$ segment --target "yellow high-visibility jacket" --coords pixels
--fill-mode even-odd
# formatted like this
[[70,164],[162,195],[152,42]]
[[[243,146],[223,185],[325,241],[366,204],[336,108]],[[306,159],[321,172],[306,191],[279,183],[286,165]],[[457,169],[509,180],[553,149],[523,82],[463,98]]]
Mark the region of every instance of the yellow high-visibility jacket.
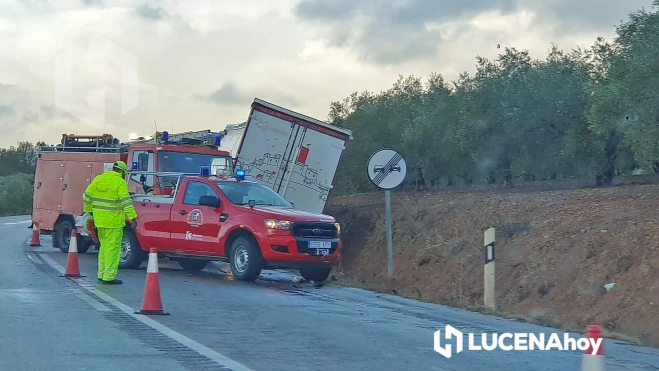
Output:
[[111,170],[106,170],[105,172],[95,177],[89,185],[83,194],[84,212],[93,213],[93,217],[94,223],[97,228],[123,228],[126,224],[126,216],[130,220],[137,218],[137,214],[130,197],[127,183],[119,173]]

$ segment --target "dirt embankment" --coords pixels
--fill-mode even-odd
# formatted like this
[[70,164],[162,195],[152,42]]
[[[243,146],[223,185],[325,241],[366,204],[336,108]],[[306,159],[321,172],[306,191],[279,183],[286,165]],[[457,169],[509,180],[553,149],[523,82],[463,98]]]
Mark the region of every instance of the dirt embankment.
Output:
[[[659,184],[595,189],[523,192],[492,191],[478,192],[413,192],[392,194],[394,254],[394,280],[388,283],[383,193],[332,198],[325,212],[336,217],[343,224],[344,254],[337,275],[341,282],[457,307],[480,307],[483,302],[483,230],[496,227],[496,292],[498,311],[558,327],[582,330],[589,324],[598,324],[611,332],[631,336],[646,344],[659,345]],[[608,292],[603,286],[616,283]]]

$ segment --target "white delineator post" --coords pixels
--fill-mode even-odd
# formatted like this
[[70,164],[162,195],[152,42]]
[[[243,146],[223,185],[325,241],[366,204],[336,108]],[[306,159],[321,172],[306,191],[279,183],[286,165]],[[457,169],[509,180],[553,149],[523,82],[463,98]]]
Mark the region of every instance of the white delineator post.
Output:
[[484,251],[485,255],[484,268],[484,305],[489,308],[494,309],[496,308],[495,301],[495,228],[488,228],[484,233]]

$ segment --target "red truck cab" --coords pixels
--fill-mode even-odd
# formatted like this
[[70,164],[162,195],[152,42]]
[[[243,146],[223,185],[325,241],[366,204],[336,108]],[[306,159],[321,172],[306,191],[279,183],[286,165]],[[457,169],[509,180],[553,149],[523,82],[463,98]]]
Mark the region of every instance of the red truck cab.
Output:
[[176,190],[170,195],[132,195],[140,224],[135,230],[126,228],[122,250],[120,268],[134,269],[140,266],[151,248],[156,248],[160,254],[178,262],[185,270],[202,270],[210,260],[228,262],[236,279],[246,281],[256,280],[263,269],[297,269],[305,280],[324,281],[329,276],[332,264],[338,260],[341,252],[340,226],[332,216],[299,210],[270,188],[262,184],[235,178],[208,176],[193,176],[181,174]]

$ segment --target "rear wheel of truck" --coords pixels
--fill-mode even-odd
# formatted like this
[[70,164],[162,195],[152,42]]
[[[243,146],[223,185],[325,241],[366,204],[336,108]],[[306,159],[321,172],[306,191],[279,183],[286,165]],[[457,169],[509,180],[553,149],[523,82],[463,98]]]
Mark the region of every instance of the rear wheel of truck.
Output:
[[177,260],[182,269],[186,271],[199,271],[204,269],[207,265],[209,261],[207,260],[195,259],[181,258]]
[[331,268],[320,268],[312,269],[309,268],[305,269],[300,269],[299,271],[302,278],[308,281],[321,282],[326,281],[329,276],[331,272]]
[[230,262],[230,266],[232,273],[237,280],[244,281],[253,281],[258,278],[264,266],[264,260],[257,242],[253,237],[239,237],[232,243],[231,252],[229,258]]
[[126,228],[125,226],[121,244],[120,262],[119,267],[121,269],[137,269],[144,260],[147,255],[146,251],[143,251],[132,228],[127,226]]
[[[53,242],[55,246],[59,248],[61,252],[68,254],[71,237],[72,232],[74,227],[72,223],[68,220],[61,220],[55,225],[54,232],[52,236]],[[91,246],[91,242],[83,236],[76,236],[77,245],[77,249],[78,253],[83,254],[87,252]]]

